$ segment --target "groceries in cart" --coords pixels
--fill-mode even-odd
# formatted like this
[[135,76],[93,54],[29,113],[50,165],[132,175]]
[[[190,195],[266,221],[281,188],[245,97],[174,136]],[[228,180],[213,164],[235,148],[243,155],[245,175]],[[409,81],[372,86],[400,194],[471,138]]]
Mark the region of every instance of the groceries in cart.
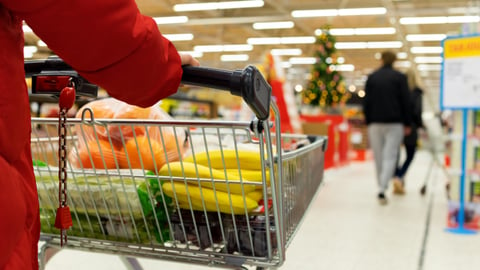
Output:
[[[264,213],[265,209],[264,195],[269,196],[270,169],[263,167],[257,143],[237,141],[238,137],[245,137],[249,131],[243,130],[238,135],[222,130],[222,136],[215,136],[214,129],[204,129],[203,133],[188,125],[171,125],[173,119],[158,106],[139,108],[111,98],[91,101],[80,108],[76,116],[76,123],[72,122],[68,129],[74,139],[68,155],[69,169],[68,199],[74,222],[70,235],[103,237],[108,240],[118,240],[139,243],[163,243],[170,241],[187,244],[191,238],[188,223],[194,223],[201,227],[201,220],[210,217],[211,240],[207,246],[204,240],[192,241],[202,247],[215,245],[224,248],[228,242],[231,253],[242,242],[235,244],[238,239],[232,232],[237,230],[235,223],[242,221],[242,226],[257,219],[256,215]],[[37,186],[41,205],[42,231],[54,233],[53,227],[58,189],[55,165],[36,163]],[[229,233],[218,234],[214,229],[215,223]],[[152,124],[152,120],[165,120],[168,124]],[[184,216],[187,212],[192,214],[189,222]],[[220,218],[224,224],[214,222]],[[264,178],[267,185],[264,191]],[[199,239],[205,238],[202,233]]]
[[[168,162],[179,160],[186,147],[184,129],[164,126],[162,127],[128,123],[120,125],[110,125],[106,127],[101,125],[76,125],[75,132],[78,137],[76,147],[69,153],[69,160],[75,168],[113,169],[122,168],[142,169],[156,171]],[[172,120],[172,118],[158,106],[142,108],[128,104],[113,98],[107,98],[90,102],[79,109],[76,117],[81,118],[87,108],[94,117],[100,119],[119,119]]]

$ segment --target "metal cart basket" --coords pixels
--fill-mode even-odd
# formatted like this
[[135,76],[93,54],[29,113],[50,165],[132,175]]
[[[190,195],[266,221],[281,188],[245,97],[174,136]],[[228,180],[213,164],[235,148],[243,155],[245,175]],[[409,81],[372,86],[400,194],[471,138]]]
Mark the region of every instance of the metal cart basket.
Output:
[[[143,257],[223,267],[240,268],[245,264],[262,268],[276,268],[284,263],[286,250],[322,181],[326,138],[320,137],[281,134],[278,111],[273,102],[265,114],[256,110],[257,119],[253,121],[195,120],[97,119],[91,110],[83,110],[81,118],[69,118],[66,124],[69,158],[67,165],[68,179],[68,201],[74,226],[68,230],[67,248],[115,254],[127,257]],[[60,247],[59,230],[54,227],[55,211],[58,206],[58,118],[32,118],[32,153],[39,197],[41,222],[41,238],[50,247]],[[214,80],[197,84],[218,86]],[[190,78],[183,81],[195,84],[195,79]]]

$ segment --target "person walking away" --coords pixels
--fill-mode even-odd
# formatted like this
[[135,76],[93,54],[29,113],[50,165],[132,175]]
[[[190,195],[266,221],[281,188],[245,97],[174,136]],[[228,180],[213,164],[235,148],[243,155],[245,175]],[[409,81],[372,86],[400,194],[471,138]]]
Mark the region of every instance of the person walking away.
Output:
[[160,34],[158,26],[152,18],[141,14],[134,0],[67,1],[24,0],[0,0],[0,173],[0,270],[21,270],[38,269],[38,242],[40,234],[39,202],[33,170],[30,142],[31,130],[30,108],[24,70],[24,37],[22,27],[24,20],[33,30],[56,54],[88,80],[107,90],[109,95],[130,104],[145,107],[151,106],[159,100],[177,92],[182,76],[182,65],[199,65],[198,61],[189,55],[180,55],[172,43]]
[[396,59],[396,54],[391,51],[385,51],[381,53],[382,66],[368,76],[365,87],[365,96],[363,102],[363,110],[365,118],[370,146],[373,152],[376,171],[376,176],[378,187],[378,200],[381,205],[388,203],[385,194],[388,187],[396,166],[398,152],[404,136],[410,133],[411,119],[410,93],[409,93],[406,76],[402,73],[394,69],[393,65]]
[[423,90],[419,86],[415,72],[413,69],[409,69],[406,73],[408,85],[410,91],[411,101],[412,122],[410,134],[404,137],[403,142],[405,148],[406,156],[402,164],[400,164],[400,154],[398,154],[398,160],[393,182],[393,194],[405,194],[405,176],[411,163],[413,160],[417,147],[419,129],[425,129],[422,118],[423,107],[422,102]]

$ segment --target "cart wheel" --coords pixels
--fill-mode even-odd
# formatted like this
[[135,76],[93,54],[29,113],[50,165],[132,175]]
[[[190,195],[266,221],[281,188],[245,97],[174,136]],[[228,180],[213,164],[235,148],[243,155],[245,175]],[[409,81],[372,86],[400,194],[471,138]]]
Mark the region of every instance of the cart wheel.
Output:
[[420,189],[420,193],[421,195],[425,195],[426,191],[426,186],[425,185],[421,187],[423,188]]

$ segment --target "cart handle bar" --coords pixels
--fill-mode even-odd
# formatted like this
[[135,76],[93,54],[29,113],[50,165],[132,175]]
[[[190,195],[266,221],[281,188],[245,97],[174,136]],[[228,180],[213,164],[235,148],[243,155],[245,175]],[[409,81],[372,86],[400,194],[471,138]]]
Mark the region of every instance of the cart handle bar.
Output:
[[[242,70],[235,70],[233,71],[203,67],[183,66],[182,83],[186,84],[212,88],[222,90],[229,90],[232,95],[241,96],[255,114],[258,119],[265,120],[269,117],[271,96],[272,89],[257,68],[253,66],[248,66]],[[48,59],[38,60],[28,60],[24,62],[25,77],[31,77],[46,71],[50,74],[57,72],[71,71],[73,69],[61,59],[57,57],[49,57]]]

